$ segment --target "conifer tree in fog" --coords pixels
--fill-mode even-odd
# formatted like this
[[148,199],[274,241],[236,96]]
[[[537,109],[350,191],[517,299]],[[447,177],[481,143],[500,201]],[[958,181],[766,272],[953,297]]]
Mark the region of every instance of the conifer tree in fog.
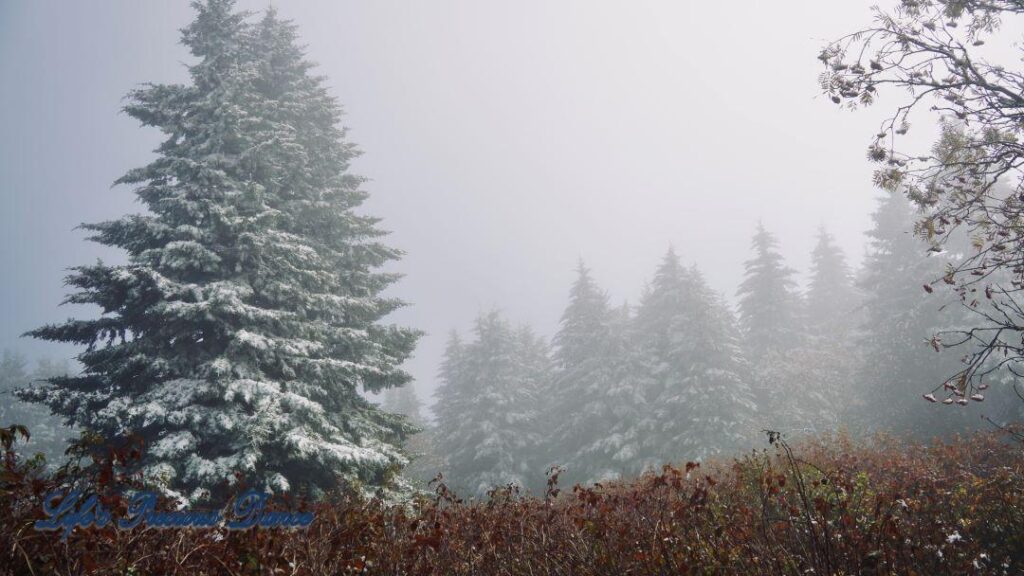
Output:
[[793,277],[795,271],[787,266],[778,250],[776,238],[759,223],[752,241],[753,257],[745,262],[744,278],[738,290],[739,302],[739,315],[748,352],[754,360],[758,361],[768,354],[785,352],[797,346],[802,336],[802,328],[800,320],[800,300]]
[[527,471],[524,486],[536,493],[542,493],[545,486],[545,473],[548,464],[543,443],[557,442],[557,438],[544,438],[545,429],[543,420],[546,409],[551,400],[550,395],[551,361],[550,346],[547,339],[535,333],[531,327],[523,325],[516,332],[517,358],[517,387],[522,389],[523,393],[517,395],[518,407],[514,409],[525,426],[523,434],[528,443],[520,453],[521,466]]
[[166,137],[151,164],[130,171],[117,182],[132,185],[149,213],[86,226],[97,242],[127,251],[127,265],[98,264],[76,267],[66,281],[77,290],[67,301],[100,306],[99,318],[46,326],[31,333],[38,338],[83,344],[81,376],[55,378],[29,395],[73,422],[113,440],[133,432],[146,440],[142,470],[149,481],[189,498],[204,498],[228,488],[238,471],[252,484],[276,491],[307,490],[315,494],[344,482],[368,487],[386,485],[394,470],[407,462],[398,444],[411,429],[402,419],[382,412],[359,393],[404,385],[411,379],[399,366],[415,346],[416,331],[379,324],[380,319],[403,304],[380,295],[397,277],[379,268],[401,254],[381,243],[377,220],[354,212],[367,196],[347,167],[357,152],[338,125],[342,111],[303,57],[293,26],[270,11],[254,26],[226,0],[196,2],[197,18],[183,30],[183,41],[197,61],[189,67],[191,82],[180,85],[149,85],[130,93],[125,111],[145,125],[159,128]]
[[686,419],[669,419],[663,426],[667,459],[678,459],[680,454],[689,459],[703,458],[737,448],[750,446],[758,440],[759,431],[751,426],[751,418],[757,409],[753,391],[750,385],[750,366],[744,356],[736,320],[719,295],[711,289],[698,269],[692,266],[687,275],[687,294],[681,324],[687,332],[682,334],[679,352],[686,360],[686,370],[678,388],[665,390],[655,402],[656,406],[677,406]]
[[474,329],[474,341],[464,345],[457,339],[450,340],[442,367],[437,409],[438,421],[437,439],[438,449],[445,458],[445,471],[455,487],[479,495],[494,487],[512,483],[525,488],[536,486],[544,472],[537,469],[540,437],[539,430],[538,397],[547,361],[546,345],[529,330],[515,330],[496,310],[478,317]]
[[857,329],[861,323],[862,305],[862,296],[855,286],[853,275],[847,263],[846,256],[828,231],[821,228],[811,256],[810,280],[807,292],[805,313],[807,336],[805,340],[820,356],[812,365],[819,366],[826,371],[818,377],[838,377],[836,381],[823,386],[826,390],[837,392],[836,388],[843,385],[839,379],[848,380],[853,378],[852,365],[855,357]]
[[787,355],[785,363],[772,366],[777,385],[786,391],[785,406],[776,405],[779,426],[814,432],[834,431],[849,417],[852,404],[858,400],[853,393],[857,358],[857,329],[861,312],[860,299],[844,254],[827,231],[822,227],[811,255],[810,280],[804,305],[805,333],[794,350]]
[[674,462],[704,458],[736,446],[750,439],[748,427],[755,404],[748,380],[748,367],[742,353],[735,321],[717,294],[711,290],[698,270],[682,268],[674,251],[668,250],[638,310],[636,322],[637,343],[644,376],[644,391],[652,418],[640,423],[644,433],[644,451],[649,463]]
[[606,394],[606,401],[611,413],[606,432],[598,436],[579,454],[590,461],[593,472],[588,479],[594,481],[610,478],[618,478],[643,471],[654,463],[645,450],[646,431],[651,428],[651,410],[645,391],[647,366],[644,361],[642,352],[637,345],[639,332],[629,305],[625,303],[611,311],[610,345],[608,354],[613,363],[611,385]]
[[429,484],[443,469],[443,459],[437,448],[437,427],[429,422],[423,414],[423,404],[411,384],[405,386],[390,388],[383,393],[381,400],[381,409],[388,413],[403,415],[409,423],[416,427],[417,431],[403,438],[402,446],[410,462],[402,471],[402,475],[420,489],[429,489]]
[[0,426],[7,426],[13,424],[20,424],[27,425],[27,423],[16,421],[22,415],[18,409],[19,401],[12,396],[16,390],[27,385],[29,378],[27,367],[27,360],[24,355],[4,348],[0,363],[0,402]]
[[980,408],[972,405],[963,410],[952,410],[922,401],[922,396],[959,366],[959,355],[948,351],[940,353],[928,345],[928,340],[937,332],[963,321],[962,313],[953,296],[938,289],[929,295],[921,286],[944,273],[947,261],[943,255],[926,256],[928,246],[913,234],[915,211],[907,199],[898,193],[885,192],[872,218],[873,226],[868,233],[870,243],[859,282],[864,294],[864,323],[858,347],[864,352],[858,380],[859,410],[862,420],[873,428],[915,433],[925,437],[960,430],[977,422]]
[[545,418],[549,425],[546,429],[551,463],[565,466],[564,480],[569,484],[615,476],[616,465],[608,451],[602,449],[602,441],[609,436],[609,427],[617,423],[616,406],[610,396],[617,376],[621,359],[617,353],[614,328],[625,329],[626,325],[615,325],[606,293],[594,282],[588,269],[580,262],[577,268],[577,277],[571,288],[569,304],[562,315],[560,328],[554,338],[553,369],[550,388],[550,403]]
[[855,288],[852,274],[842,250],[836,245],[834,237],[822,227],[818,232],[817,240],[811,256],[810,280],[806,297],[806,317],[808,329],[816,332],[841,336],[849,332],[852,326],[856,324],[854,315],[860,303],[858,294]]
[[[456,331],[452,331],[449,335],[438,374],[438,386],[434,393],[435,401],[433,408],[436,424],[434,435],[435,449],[440,456],[443,471],[448,477],[448,482],[459,483],[458,475],[463,472],[463,466],[472,458],[466,453],[471,450],[475,432],[471,427],[476,424],[475,419],[467,418],[473,410],[477,388],[469,378],[467,367],[467,345]],[[452,457],[456,453],[460,457]]]
[[422,412],[422,403],[411,384],[388,389],[383,393],[380,404],[382,409],[386,412],[393,414],[399,414],[405,416],[412,425],[419,427],[424,426],[425,422]]
[[[639,336],[629,305],[625,304],[608,310],[606,338],[595,341],[604,357],[592,364],[594,381],[585,385],[583,392],[595,396],[586,398],[569,398],[569,391],[584,381],[585,367],[577,375],[571,365],[561,364],[556,356],[551,395],[565,408],[548,411],[548,421],[560,423],[569,418],[580,425],[579,431],[568,425],[555,427],[556,433],[549,435],[549,462],[565,468],[564,480],[568,483],[593,482],[626,477],[639,473],[656,464],[648,444],[653,423],[651,410],[645,392],[647,367],[640,351],[635,344]],[[584,413],[571,412],[573,404]],[[559,386],[568,383],[564,393]]]
[[74,430],[64,424],[61,418],[55,416],[44,406],[23,401],[16,397],[17,392],[49,378],[66,376],[70,371],[69,362],[42,358],[38,360],[34,369],[30,371],[25,356],[17,352],[5,349],[0,360],[0,427],[18,424],[26,426],[30,433],[30,439],[15,446],[26,456],[33,457],[37,454],[41,454],[50,468],[58,467],[65,460],[65,451],[68,447],[68,440],[74,436]]
[[636,363],[641,392],[649,409],[642,419],[635,423],[633,434],[641,440],[633,471],[656,467],[663,463],[663,428],[672,419],[685,419],[687,415],[676,406],[657,405],[656,401],[665,395],[677,390],[685,375],[688,360],[682,352],[687,330],[683,323],[686,306],[687,274],[674,250],[670,248],[663,257],[652,280],[644,289],[634,322],[633,331]]
[[739,297],[739,317],[743,335],[744,350],[751,363],[753,375],[751,381],[761,410],[757,422],[760,427],[788,432],[805,426],[807,418],[804,410],[806,390],[805,381],[792,379],[792,370],[798,357],[797,351],[805,341],[801,319],[802,303],[793,278],[794,270],[787,266],[778,250],[778,241],[759,222],[751,246],[754,252],[753,257],[744,263],[744,279],[736,293]]

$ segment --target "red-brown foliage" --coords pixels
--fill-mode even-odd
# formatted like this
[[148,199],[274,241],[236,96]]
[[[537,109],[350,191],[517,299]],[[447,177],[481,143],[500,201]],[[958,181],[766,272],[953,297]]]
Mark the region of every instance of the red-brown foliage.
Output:
[[522,496],[513,489],[496,490],[486,502],[463,502],[439,483],[434,494],[403,507],[341,494],[315,506],[317,520],[305,531],[150,530],[78,529],[63,544],[58,533],[36,533],[31,523],[41,516],[39,499],[52,480],[37,478],[16,461],[6,460],[2,486],[2,532],[0,536],[0,574],[360,574],[417,575],[480,574],[523,575],[710,574],[1024,574],[1024,458],[1020,445],[991,434],[923,447],[878,438],[862,445],[836,438],[807,443],[792,451],[784,442],[731,463],[671,468],[625,483],[562,491],[551,485],[545,498]]

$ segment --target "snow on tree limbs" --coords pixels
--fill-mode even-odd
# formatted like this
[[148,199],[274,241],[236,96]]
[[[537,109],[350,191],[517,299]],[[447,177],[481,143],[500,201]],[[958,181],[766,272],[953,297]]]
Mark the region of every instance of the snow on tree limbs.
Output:
[[32,330],[33,337],[84,344],[82,374],[25,393],[79,425],[112,438],[135,431],[148,442],[142,472],[169,492],[200,499],[226,488],[238,471],[266,489],[320,492],[343,482],[368,487],[382,486],[406,460],[397,442],[413,429],[402,419],[380,411],[358,393],[405,385],[411,377],[398,367],[412,351],[419,334],[411,329],[378,324],[379,319],[404,304],[379,293],[398,278],[378,268],[402,253],[379,242],[378,220],[354,213],[366,196],[359,178],[346,171],[357,151],[338,126],[342,111],[305,60],[293,26],[270,10],[254,24],[228,0],[196,2],[197,18],[183,30],[182,40],[198,61],[189,66],[189,85],[149,85],[130,93],[125,111],[144,125],[158,127],[166,136],[152,163],[130,171],[116,182],[131,185],[150,213],[84,226],[98,243],[126,250],[130,262],[123,266],[91,265],[74,268],[66,283],[76,290],[66,301],[98,305],[103,314],[96,320],[73,320]]

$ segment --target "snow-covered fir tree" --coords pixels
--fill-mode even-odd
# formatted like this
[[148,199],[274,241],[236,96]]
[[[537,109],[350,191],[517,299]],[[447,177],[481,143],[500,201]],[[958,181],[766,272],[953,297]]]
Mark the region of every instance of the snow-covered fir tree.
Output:
[[735,318],[719,294],[712,290],[697,267],[691,267],[686,273],[686,296],[677,332],[672,337],[675,341],[674,351],[687,362],[682,378],[675,386],[663,389],[653,404],[666,407],[686,418],[671,418],[662,424],[664,457],[669,460],[698,459],[753,445],[758,439],[759,431],[750,425],[757,408],[750,382],[750,367],[743,354],[740,335]]
[[570,290],[569,304],[562,315],[559,330],[553,340],[554,347],[548,406],[545,415],[549,463],[565,467],[562,479],[569,484],[598,480],[615,475],[616,464],[612,458],[614,454],[595,446],[608,436],[609,428],[620,421],[616,414],[616,403],[610,396],[616,383],[622,359],[616,348],[616,339],[620,337],[613,329],[626,330],[626,324],[614,322],[607,295],[593,279],[588,268],[581,261],[576,269],[577,277]]
[[197,18],[183,30],[182,40],[195,58],[187,85],[149,85],[130,93],[125,111],[144,125],[158,127],[166,136],[152,163],[130,171],[117,183],[132,185],[148,213],[85,226],[99,243],[126,250],[129,263],[120,267],[101,263],[75,268],[67,283],[78,290],[67,301],[100,306],[99,318],[46,326],[31,333],[38,338],[76,343],[87,347],[78,357],[85,370],[78,376],[54,379],[29,394],[75,424],[114,439],[133,432],[147,441],[142,470],[149,481],[190,499],[200,499],[228,490],[238,471],[253,485],[276,491],[303,490],[316,495],[343,482],[368,488],[385,485],[406,460],[398,444],[411,429],[402,418],[384,413],[360,394],[406,384],[411,377],[399,367],[415,346],[417,331],[381,324],[380,319],[403,304],[380,293],[398,277],[379,268],[401,254],[381,243],[376,219],[355,212],[366,197],[361,179],[347,170],[357,152],[338,125],[342,111],[305,60],[292,25],[270,11],[255,25],[228,0],[195,2]]
[[625,303],[611,311],[610,322],[610,335],[607,354],[611,364],[611,374],[608,388],[604,394],[605,407],[609,415],[604,431],[594,437],[576,453],[575,458],[582,470],[590,470],[583,481],[592,482],[626,477],[639,473],[655,464],[646,444],[649,432],[655,426],[645,387],[649,384],[642,351],[637,345],[640,335],[629,305]]
[[748,366],[743,356],[734,319],[718,295],[711,290],[697,269],[683,269],[674,251],[670,249],[663,259],[641,303],[636,320],[636,331],[640,363],[646,382],[644,390],[653,420],[648,423],[644,443],[648,464],[700,459],[752,441],[748,424],[756,407],[748,380]]
[[688,272],[682,266],[674,249],[669,248],[658,267],[652,280],[645,287],[632,328],[634,347],[633,365],[637,368],[641,392],[648,407],[648,413],[635,424],[634,435],[642,439],[640,451],[636,456],[632,473],[663,465],[665,429],[671,419],[686,419],[686,414],[680,411],[678,406],[657,405],[658,400],[678,389],[686,373],[688,360],[682,352],[687,331],[683,324],[687,307]]
[[438,391],[438,447],[446,460],[445,470],[454,487],[480,496],[494,487],[512,483],[524,488],[535,486],[544,471],[536,469],[540,440],[537,390],[542,386],[535,379],[541,377],[544,354],[539,340],[528,331],[516,330],[496,310],[478,317],[474,329],[475,340],[465,345],[455,339],[450,341],[441,372],[442,384]]

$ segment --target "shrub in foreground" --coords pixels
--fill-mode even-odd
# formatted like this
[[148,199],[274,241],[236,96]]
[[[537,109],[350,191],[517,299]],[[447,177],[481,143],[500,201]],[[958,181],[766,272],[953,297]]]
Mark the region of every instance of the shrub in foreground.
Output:
[[[1024,572],[1024,458],[1019,445],[994,434],[930,445],[908,444],[880,437],[857,445],[844,438],[821,439],[792,448],[772,435],[772,446],[734,461],[666,468],[628,482],[559,490],[555,470],[545,496],[522,495],[513,488],[495,489],[485,501],[463,501],[437,481],[434,492],[402,506],[340,492],[312,506],[317,518],[307,530],[148,530],[78,529],[63,543],[58,533],[34,532],[31,524],[42,516],[40,499],[61,477],[43,477],[13,455],[11,433],[7,430],[0,541],[0,574],[311,574],[464,575],[753,574],[1018,574]],[[107,469],[103,482],[121,481]],[[114,496],[108,497],[112,508],[125,505]],[[294,509],[299,504],[281,501],[278,505]]]

